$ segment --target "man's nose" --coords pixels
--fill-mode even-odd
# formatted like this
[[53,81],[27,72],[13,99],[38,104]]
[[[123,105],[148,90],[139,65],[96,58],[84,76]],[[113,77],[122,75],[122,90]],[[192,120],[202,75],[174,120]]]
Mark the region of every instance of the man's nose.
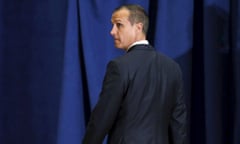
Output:
[[110,32],[110,33],[113,37],[116,32],[115,27],[115,26],[113,26]]

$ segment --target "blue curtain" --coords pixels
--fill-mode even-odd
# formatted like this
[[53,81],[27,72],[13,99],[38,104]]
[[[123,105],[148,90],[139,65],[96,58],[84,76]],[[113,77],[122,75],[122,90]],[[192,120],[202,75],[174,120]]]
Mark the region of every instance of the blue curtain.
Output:
[[195,144],[240,144],[240,138],[240,86],[240,2],[236,0],[206,0],[202,1],[192,0],[171,1],[165,0],[148,1],[144,0],[46,0],[38,1],[22,0],[0,0],[0,144],[80,144],[91,112],[98,99],[106,66],[109,60],[125,53],[115,48],[110,34],[111,24],[110,20],[113,9],[121,4],[136,3],[141,5],[149,12],[150,22],[150,29],[148,35],[148,39],[155,48],[176,60],[180,65],[183,71],[184,85],[189,120],[188,131],[189,138],[188,143]]

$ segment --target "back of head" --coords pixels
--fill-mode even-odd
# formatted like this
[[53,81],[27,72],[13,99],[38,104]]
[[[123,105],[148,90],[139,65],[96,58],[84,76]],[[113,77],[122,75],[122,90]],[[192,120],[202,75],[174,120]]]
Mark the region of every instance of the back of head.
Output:
[[141,5],[131,4],[126,4],[128,5],[123,5],[115,9],[114,12],[115,12],[122,9],[126,9],[128,10],[130,14],[129,15],[129,20],[131,24],[138,23],[142,23],[143,25],[143,33],[146,35],[148,31],[149,23],[149,19],[147,14],[143,7],[139,6]]

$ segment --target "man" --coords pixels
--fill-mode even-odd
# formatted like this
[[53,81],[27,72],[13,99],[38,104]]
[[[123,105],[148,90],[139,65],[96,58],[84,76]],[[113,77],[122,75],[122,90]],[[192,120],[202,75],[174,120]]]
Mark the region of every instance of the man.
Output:
[[152,46],[150,46],[146,38],[148,27],[148,17],[143,8],[137,5],[123,5],[113,12],[111,21],[113,25],[111,33],[114,39],[115,47],[125,50],[126,54],[109,62],[103,83],[103,85],[99,100],[91,115],[85,135],[83,140],[83,144],[102,144],[104,138],[108,133],[108,144],[184,144],[186,140],[186,109],[183,98],[182,89],[182,79],[180,67],[174,61],[160,53],[157,53]]

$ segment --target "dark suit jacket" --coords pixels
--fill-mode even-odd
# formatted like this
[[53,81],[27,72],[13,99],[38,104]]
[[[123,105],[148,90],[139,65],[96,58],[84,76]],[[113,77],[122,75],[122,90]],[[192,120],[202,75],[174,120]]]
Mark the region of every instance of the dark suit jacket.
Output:
[[174,61],[160,53],[158,53],[149,45],[135,45],[124,55],[109,62],[104,80],[102,89],[99,100],[93,111],[83,140],[83,144],[102,144],[104,138],[108,133],[108,144],[184,144],[186,137],[186,108],[183,101],[182,86],[182,79],[180,67]]

